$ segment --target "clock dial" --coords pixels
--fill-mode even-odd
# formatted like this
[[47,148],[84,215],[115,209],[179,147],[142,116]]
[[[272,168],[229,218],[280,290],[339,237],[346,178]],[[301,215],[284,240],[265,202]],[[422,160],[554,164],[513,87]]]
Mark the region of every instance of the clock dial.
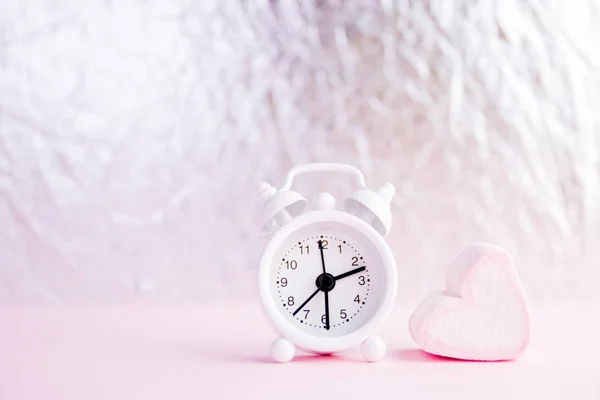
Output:
[[340,232],[318,232],[293,235],[284,242],[274,263],[271,277],[273,294],[276,298],[279,310],[290,322],[300,329],[319,336],[341,336],[357,329],[366,323],[377,309],[379,298],[377,294],[382,283],[381,268],[377,258],[366,250],[356,238]]

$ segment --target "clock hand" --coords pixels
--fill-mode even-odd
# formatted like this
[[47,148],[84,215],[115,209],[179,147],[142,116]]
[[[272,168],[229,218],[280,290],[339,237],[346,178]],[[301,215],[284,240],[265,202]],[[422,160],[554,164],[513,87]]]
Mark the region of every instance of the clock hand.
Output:
[[352,275],[363,271],[366,270],[366,267],[364,266],[346,272],[339,275],[335,277],[334,278],[335,281],[345,278]]
[[320,253],[322,264],[323,273],[326,273],[324,257],[323,250],[322,241],[320,240],[319,239],[318,243],[320,251]]
[[326,320],[325,329],[328,330],[330,329],[329,307],[329,304],[328,291],[324,291],[325,299],[325,312]]
[[[330,329],[329,308],[328,290],[323,290],[325,297],[325,308],[326,324],[325,329],[328,330]],[[294,311],[292,315],[294,316],[320,291],[322,290],[322,285],[319,281],[319,285],[315,291]],[[326,274],[326,271],[324,258],[322,241],[320,239],[318,242],[321,258],[323,274]],[[330,280],[332,276],[328,274],[329,278]]]
[[308,297],[298,308],[296,311],[294,311],[292,315],[295,316],[299,312],[321,289],[320,287],[318,288],[317,288],[315,292]]

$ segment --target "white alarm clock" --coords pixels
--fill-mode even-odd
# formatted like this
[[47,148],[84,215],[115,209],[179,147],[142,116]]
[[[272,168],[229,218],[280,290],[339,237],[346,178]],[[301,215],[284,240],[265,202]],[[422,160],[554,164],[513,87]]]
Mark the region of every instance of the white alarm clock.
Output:
[[[390,203],[395,193],[393,185],[387,183],[376,192],[367,189],[361,171],[349,165],[328,163],[317,163],[295,167],[288,174],[285,184],[279,191],[263,181],[258,187],[264,201],[260,213],[262,233],[272,236],[263,253],[259,269],[259,287],[261,300],[266,314],[280,335],[271,345],[271,356],[277,362],[287,362],[293,358],[296,347],[309,353],[328,354],[344,351],[360,344],[363,356],[370,361],[378,361],[385,355],[386,345],[376,334],[395,302],[397,291],[397,273],[394,258],[384,238],[391,226]],[[329,193],[317,193],[310,206],[300,194],[290,189],[296,175],[309,172],[338,172],[353,175],[359,189],[345,199],[343,211],[336,209],[336,199]]]

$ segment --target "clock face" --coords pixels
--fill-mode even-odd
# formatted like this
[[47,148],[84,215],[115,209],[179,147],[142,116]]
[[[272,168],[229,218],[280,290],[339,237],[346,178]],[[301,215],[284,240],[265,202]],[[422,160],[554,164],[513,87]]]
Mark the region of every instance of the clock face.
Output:
[[385,277],[381,258],[372,245],[359,232],[321,229],[314,227],[310,229],[294,232],[283,241],[273,261],[270,276],[271,294],[274,298],[277,309],[287,321],[298,329],[315,336],[333,337],[345,335],[358,329],[368,322],[378,310],[381,300]]

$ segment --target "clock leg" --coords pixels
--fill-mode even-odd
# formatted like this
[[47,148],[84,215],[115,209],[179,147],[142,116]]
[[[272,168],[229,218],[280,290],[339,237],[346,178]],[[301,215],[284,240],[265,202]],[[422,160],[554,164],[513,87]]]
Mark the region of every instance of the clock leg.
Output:
[[361,352],[363,356],[367,361],[372,362],[376,362],[382,360],[385,355],[386,351],[386,344],[380,337],[375,336],[368,339],[362,343],[361,348]]
[[281,363],[285,363],[290,361],[294,357],[295,353],[295,346],[285,338],[279,337],[271,343],[270,350],[270,354],[272,359],[277,362]]

